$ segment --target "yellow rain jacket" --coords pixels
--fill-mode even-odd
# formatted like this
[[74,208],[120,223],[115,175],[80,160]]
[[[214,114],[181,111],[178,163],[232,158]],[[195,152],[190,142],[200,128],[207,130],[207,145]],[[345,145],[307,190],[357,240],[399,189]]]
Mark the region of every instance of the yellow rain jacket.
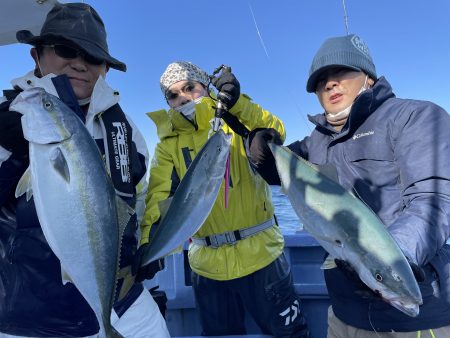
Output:
[[[142,225],[141,244],[148,243],[151,225],[160,219],[159,202],[166,199],[173,194],[179,182],[185,174],[190,163],[207,140],[210,127],[209,121],[213,118],[215,102],[210,97],[204,97],[195,107],[195,124],[188,120],[178,112],[172,109],[168,111],[163,110],[147,113],[156,125],[160,141],[157,145],[150,169],[149,187],[146,200],[146,209]],[[243,139],[225,124],[222,129],[232,136],[230,155],[230,170],[231,180],[229,187],[228,208],[225,208],[224,197],[225,187],[222,183],[217,199],[209,216],[194,237],[203,237],[253,226],[268,220],[273,216],[274,210],[271,199],[271,191],[266,183],[250,166],[246,153]],[[275,260],[283,252],[284,240],[277,225],[244,239],[240,240],[234,245],[224,245],[218,248],[206,247],[191,243],[189,247],[189,262],[193,271],[205,277],[217,280],[230,280],[248,275],[266,266]],[[251,101],[249,97],[243,93],[230,111],[234,115],[250,130],[257,128],[275,128],[284,140],[285,130],[281,120]],[[177,175],[172,175],[175,169]]]

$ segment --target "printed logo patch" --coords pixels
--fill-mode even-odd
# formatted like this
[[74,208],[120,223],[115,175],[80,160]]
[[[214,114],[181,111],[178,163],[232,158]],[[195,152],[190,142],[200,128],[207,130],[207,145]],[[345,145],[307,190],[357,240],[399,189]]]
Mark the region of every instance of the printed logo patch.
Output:
[[351,138],[354,140],[358,139],[362,137],[371,136],[369,135],[374,135],[374,131],[372,130],[370,131],[356,134]]
[[369,49],[367,45],[360,37],[355,35],[351,39],[351,41],[354,47],[366,56],[370,58],[370,54]]
[[127,129],[124,123],[117,122],[113,122],[112,125],[117,129],[116,132],[112,132],[113,146],[114,146],[115,162],[116,169],[118,170],[120,169],[121,174],[122,182],[126,182],[129,183],[131,178],[128,160],[129,162],[128,151],[128,144],[126,143]]
[[294,322],[294,321],[297,317],[300,311],[299,308],[299,303],[296,299],[293,303],[294,304],[290,306],[285,310],[279,314],[282,317],[286,317],[285,320],[285,326],[287,326]]

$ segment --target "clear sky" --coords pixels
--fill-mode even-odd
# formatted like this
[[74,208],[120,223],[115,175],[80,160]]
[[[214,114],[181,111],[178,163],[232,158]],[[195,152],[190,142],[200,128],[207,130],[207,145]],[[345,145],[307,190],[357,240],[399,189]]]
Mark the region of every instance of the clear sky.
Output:
[[[326,38],[346,34],[342,0],[182,0],[134,0],[122,1],[93,0],[88,2],[101,14],[107,28],[110,53],[128,65],[126,74],[112,69],[107,76],[109,83],[121,93],[122,107],[132,118],[146,138],[151,154],[157,141],[156,129],[145,112],[167,107],[159,87],[159,78],[168,63],[178,60],[192,61],[210,73],[218,66],[224,64],[231,66],[241,84],[242,91],[251,96],[254,101],[278,116],[285,122],[288,143],[303,138],[312,128],[306,119],[306,115],[322,112],[315,95],[306,93],[305,87],[310,64],[314,54]],[[349,32],[359,34],[368,45],[379,74],[387,77],[398,97],[430,100],[450,111],[450,0],[415,1],[411,0],[346,0]],[[14,44],[0,47],[0,88],[10,88],[10,79],[23,75],[34,66],[27,45]],[[12,13],[0,13],[0,20],[2,15],[19,15]]]

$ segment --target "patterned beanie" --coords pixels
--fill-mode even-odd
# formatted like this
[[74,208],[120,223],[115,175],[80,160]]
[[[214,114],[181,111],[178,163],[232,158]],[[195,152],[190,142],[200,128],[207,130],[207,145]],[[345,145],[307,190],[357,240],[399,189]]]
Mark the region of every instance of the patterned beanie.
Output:
[[197,66],[189,62],[180,61],[169,64],[165,71],[162,75],[160,79],[160,83],[161,89],[164,96],[171,85],[177,82],[185,80],[189,80],[196,81],[201,83],[205,86],[208,86],[209,80],[208,74]]
[[371,56],[368,47],[362,39],[356,35],[352,34],[350,35],[330,38],[325,41],[319,49],[313,59],[309,72],[309,77],[307,83],[307,92],[313,93],[316,89],[317,81],[322,72],[330,68],[338,66],[346,67],[355,70],[364,72],[375,80],[377,79],[376,70]]

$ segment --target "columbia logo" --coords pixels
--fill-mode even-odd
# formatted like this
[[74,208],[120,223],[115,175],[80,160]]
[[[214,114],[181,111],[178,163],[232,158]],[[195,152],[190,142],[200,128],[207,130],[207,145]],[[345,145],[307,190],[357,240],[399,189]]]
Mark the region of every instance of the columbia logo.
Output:
[[[299,304],[298,300],[295,300],[293,304],[294,305],[289,306],[287,309],[280,313],[280,316],[285,317],[286,317],[285,322],[285,326],[287,326],[292,323],[293,323],[296,318],[297,318],[299,311]],[[292,312],[292,316],[291,314]]]
[[372,130],[367,132],[355,134],[352,138],[353,138],[353,140],[359,139],[359,138],[372,135],[374,134],[374,131]]

